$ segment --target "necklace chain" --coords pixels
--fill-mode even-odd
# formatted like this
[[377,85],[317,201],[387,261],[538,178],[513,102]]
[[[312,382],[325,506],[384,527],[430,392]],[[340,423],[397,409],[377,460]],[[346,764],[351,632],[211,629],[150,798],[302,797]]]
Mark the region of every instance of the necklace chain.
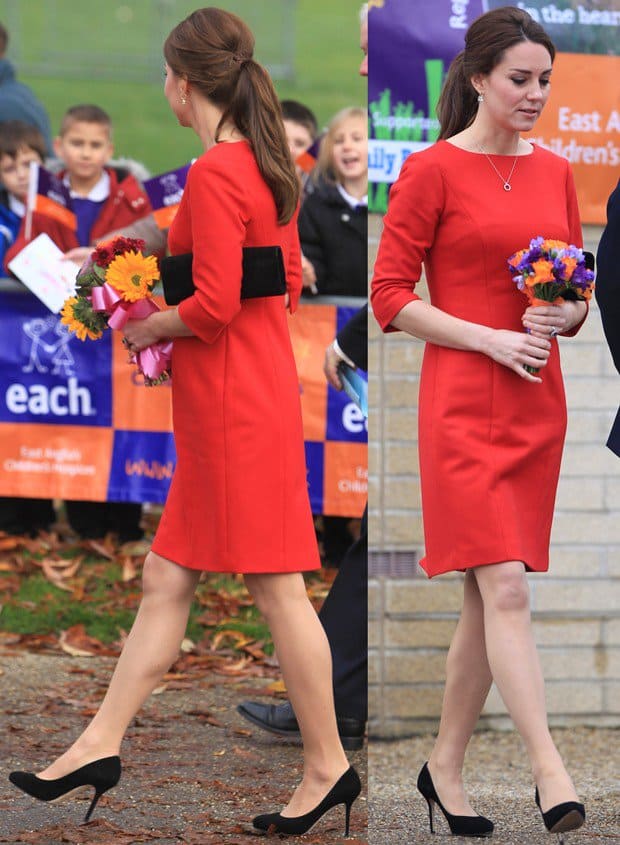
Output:
[[518,153],[515,157],[508,177],[505,179],[487,153],[482,148],[479,144],[476,144],[477,149],[484,155],[501,181],[504,190],[508,192],[511,190],[511,186],[510,181],[513,175],[517,163]]

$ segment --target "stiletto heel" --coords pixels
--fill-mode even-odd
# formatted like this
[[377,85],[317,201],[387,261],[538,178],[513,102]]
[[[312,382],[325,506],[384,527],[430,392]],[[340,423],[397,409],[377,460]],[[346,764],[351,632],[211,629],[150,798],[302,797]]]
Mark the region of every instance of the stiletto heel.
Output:
[[99,799],[104,793],[96,791],[92,800],[89,808],[85,816],[84,823],[88,822],[97,804]]
[[324,815],[331,809],[340,804],[345,804],[345,837],[349,835],[350,808],[361,792],[361,783],[358,775],[354,768],[350,767],[341,777],[317,806],[309,812],[301,816],[295,817],[287,817],[277,813],[259,815],[253,819],[253,827],[271,833],[279,833],[300,835],[305,833]]
[[432,834],[434,833],[433,824],[433,803],[430,799],[425,799],[427,800],[429,815],[429,821],[430,833]]
[[564,845],[564,840],[563,833],[580,828],[585,823],[585,809],[583,804],[574,801],[566,802],[556,805],[544,812],[542,810],[538,788],[536,786],[535,795],[535,802],[540,810],[546,828],[549,832],[558,834],[559,841],[559,845]]
[[439,807],[447,822],[453,835],[476,837],[482,837],[491,836],[495,825],[488,819],[482,816],[462,816],[450,814],[444,807],[435,789],[427,764],[426,762],[418,775],[417,788],[428,803],[430,832],[434,834],[433,825],[433,803]]
[[352,802],[345,804],[345,837],[349,837],[350,815],[352,805]]
[[85,817],[84,821],[88,822],[98,802],[102,795],[117,784],[121,776],[121,765],[119,756],[111,756],[90,763],[60,778],[52,780],[42,779],[29,772],[16,771],[9,774],[9,780],[17,787],[32,797],[45,802],[56,802],[69,797],[85,787],[94,786],[95,793]]

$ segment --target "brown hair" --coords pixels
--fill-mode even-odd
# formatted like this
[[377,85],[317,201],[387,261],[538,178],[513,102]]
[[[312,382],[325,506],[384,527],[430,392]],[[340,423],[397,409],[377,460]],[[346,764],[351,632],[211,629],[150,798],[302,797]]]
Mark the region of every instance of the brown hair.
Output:
[[62,119],[60,131],[61,137],[76,123],[81,122],[98,124],[106,128],[111,136],[112,132],[112,122],[110,116],[101,108],[95,105],[89,104],[81,104],[69,108],[65,113]]
[[287,223],[295,213],[299,196],[299,185],[287,143],[281,115],[281,109],[270,77],[266,70],[253,59],[254,37],[245,23],[237,15],[212,7],[196,10],[172,30],[165,42],[163,50],[166,62],[176,75],[184,78],[211,102],[224,110],[216,131],[216,142],[223,125],[230,120],[250,143],[260,171],[273,195],[280,224]]
[[280,103],[283,119],[297,124],[305,128],[309,133],[314,141],[318,133],[318,125],[316,117],[312,110],[300,102],[293,100],[281,100]]
[[545,46],[553,62],[555,55],[555,46],[545,31],[525,10],[512,6],[506,6],[487,12],[473,21],[465,36],[465,49],[458,54],[450,65],[437,106],[437,113],[441,128],[439,138],[444,139],[452,136],[466,128],[473,122],[478,108],[477,93],[471,82],[472,77],[478,74],[487,75],[500,63],[506,50],[523,41],[529,41]]
[[37,152],[43,162],[46,155],[46,144],[42,133],[34,126],[18,120],[0,121],[0,157],[6,155],[14,159],[25,147]]
[[368,117],[367,109],[360,107],[347,107],[336,113],[330,120],[321,141],[317,162],[312,175],[313,181],[318,182],[324,180],[333,184],[338,182],[338,176],[333,165],[333,152],[335,136],[342,123],[349,118],[360,118],[366,124]]
[[0,57],[4,56],[8,45],[9,37],[8,32],[4,26],[0,22]]

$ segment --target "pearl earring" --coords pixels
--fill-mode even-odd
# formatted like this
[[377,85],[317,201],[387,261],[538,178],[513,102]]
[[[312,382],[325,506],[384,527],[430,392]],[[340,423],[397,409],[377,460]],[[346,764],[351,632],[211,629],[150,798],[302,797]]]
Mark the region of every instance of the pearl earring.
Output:
[[180,94],[180,100],[183,105],[185,105],[187,102],[186,97],[182,94]]
[[477,99],[478,103],[480,103],[484,102],[484,97],[482,93],[479,93]]

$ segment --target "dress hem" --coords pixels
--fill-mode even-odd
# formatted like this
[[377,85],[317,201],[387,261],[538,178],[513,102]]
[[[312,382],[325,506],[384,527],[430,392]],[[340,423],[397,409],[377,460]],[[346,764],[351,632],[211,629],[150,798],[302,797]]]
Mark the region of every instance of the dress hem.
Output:
[[151,551],[170,562],[187,569],[191,570],[217,573],[242,574],[289,574],[316,571],[321,569],[321,563],[310,563],[296,566],[292,566],[273,568],[245,568],[219,565],[185,562],[179,559],[174,559],[170,554],[158,549],[153,544]]
[[[518,561],[523,563],[527,572],[532,572],[543,573],[548,571],[549,567],[548,561],[545,567],[535,567],[531,565],[525,560],[523,555],[515,555],[481,561],[475,563],[462,565],[446,564],[441,565],[437,568],[428,566],[426,556],[419,561],[419,566],[423,569],[429,579],[439,575],[454,572],[465,572],[470,569],[513,561]],[[433,572],[428,570],[432,568]]]

